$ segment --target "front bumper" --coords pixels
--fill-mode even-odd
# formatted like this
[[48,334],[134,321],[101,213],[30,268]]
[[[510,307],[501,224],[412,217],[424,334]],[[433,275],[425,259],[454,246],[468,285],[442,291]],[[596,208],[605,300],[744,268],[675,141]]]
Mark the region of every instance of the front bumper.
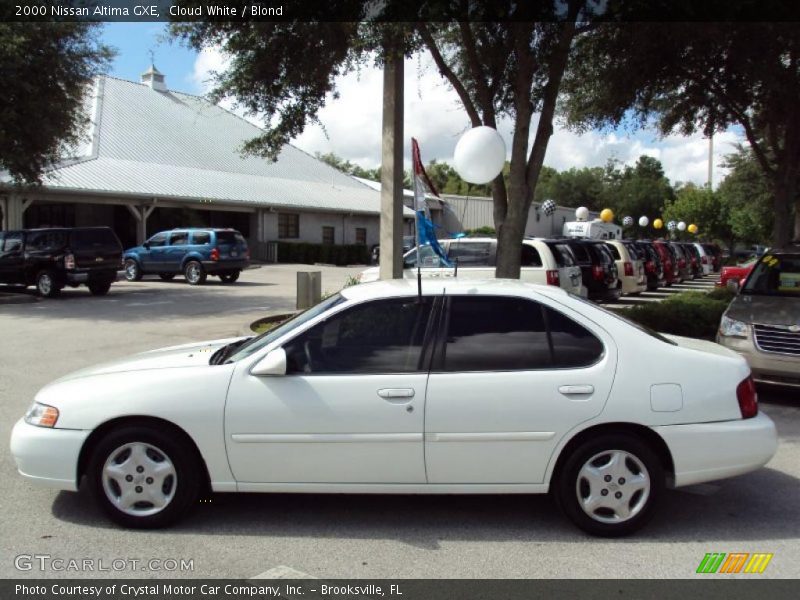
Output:
[[777,432],[773,421],[766,415],[760,412],[755,418],[732,421],[652,427],[666,443],[672,456],[675,469],[675,486],[679,487],[736,476],[753,471],[765,465],[776,453],[778,442]]
[[755,347],[752,337],[752,332],[745,338],[739,338],[728,336],[717,336],[717,343],[726,347],[742,355],[747,361],[751,369],[754,380],[758,383],[796,387],[800,388],[800,356],[794,356],[762,352]]
[[39,427],[27,424],[22,418],[13,427],[10,443],[11,452],[20,474],[37,485],[59,489],[74,491],[78,489],[77,473],[79,453],[91,431]]

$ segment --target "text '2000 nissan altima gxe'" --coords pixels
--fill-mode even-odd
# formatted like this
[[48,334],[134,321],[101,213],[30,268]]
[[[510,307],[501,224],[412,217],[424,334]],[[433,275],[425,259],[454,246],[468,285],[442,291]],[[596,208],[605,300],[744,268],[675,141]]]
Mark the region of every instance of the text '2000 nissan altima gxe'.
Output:
[[169,525],[195,504],[203,488],[223,492],[494,493],[552,493],[567,516],[588,533],[611,536],[633,532],[647,522],[666,486],[683,486],[742,474],[763,466],[776,452],[777,438],[773,422],[759,411],[748,365],[740,356],[711,342],[659,336],[557,288],[500,280],[423,282],[420,294],[414,281],[377,282],[348,288],[262,336],[160,349],[71,374],[43,388],[12,433],[11,448],[21,474],[38,483],[70,491],[89,484],[100,506],[117,522],[133,528]]

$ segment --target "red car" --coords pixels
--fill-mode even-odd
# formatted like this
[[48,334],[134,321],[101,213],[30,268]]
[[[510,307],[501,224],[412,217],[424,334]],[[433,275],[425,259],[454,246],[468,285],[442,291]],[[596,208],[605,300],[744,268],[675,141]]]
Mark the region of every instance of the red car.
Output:
[[747,261],[733,266],[726,266],[722,268],[719,281],[714,284],[718,287],[730,287],[737,289],[741,287],[749,274],[757,263],[757,258],[753,257]]
[[668,244],[662,240],[653,241],[653,245],[658,253],[663,266],[664,272],[665,285],[668,287],[675,283],[679,283],[678,269],[674,252]]

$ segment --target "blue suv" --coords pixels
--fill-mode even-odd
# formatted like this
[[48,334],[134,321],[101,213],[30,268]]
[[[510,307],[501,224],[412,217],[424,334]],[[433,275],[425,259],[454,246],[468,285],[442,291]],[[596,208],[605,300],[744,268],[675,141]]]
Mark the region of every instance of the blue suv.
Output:
[[126,250],[124,254],[125,277],[129,281],[140,281],[145,274],[158,274],[161,279],[170,280],[182,272],[189,284],[196,285],[204,283],[209,274],[219,276],[223,283],[232,283],[238,279],[241,271],[248,267],[250,255],[245,239],[238,231],[231,229],[199,228],[185,228],[157,233],[141,245]]

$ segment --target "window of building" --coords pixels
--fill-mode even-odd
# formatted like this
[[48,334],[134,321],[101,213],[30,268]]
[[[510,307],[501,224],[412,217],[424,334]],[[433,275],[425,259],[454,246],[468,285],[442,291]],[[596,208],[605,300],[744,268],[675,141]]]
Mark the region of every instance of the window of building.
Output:
[[355,228],[355,244],[366,245],[367,243],[367,228]]
[[282,239],[288,238],[291,239],[299,238],[299,214],[283,213],[278,213],[278,237]]
[[432,305],[432,298],[424,298],[421,303],[416,297],[379,300],[359,305],[327,319],[284,345],[287,356],[287,372],[296,374],[395,373],[409,373],[424,370],[422,363],[422,350]]
[[335,228],[331,226],[322,226],[322,244],[331,245],[335,243]]

